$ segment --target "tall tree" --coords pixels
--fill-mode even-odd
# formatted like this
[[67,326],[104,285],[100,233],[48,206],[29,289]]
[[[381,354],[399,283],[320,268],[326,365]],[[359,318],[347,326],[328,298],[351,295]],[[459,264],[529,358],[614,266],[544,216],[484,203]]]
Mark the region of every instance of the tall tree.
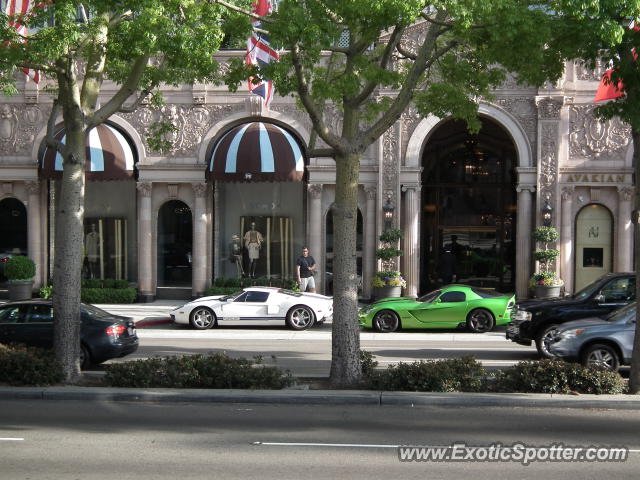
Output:
[[[356,386],[361,377],[357,307],[356,246],[357,191],[361,157],[368,147],[395,123],[412,101],[422,115],[452,116],[466,120],[472,131],[479,128],[477,98],[491,98],[490,91],[501,84],[510,71],[521,82],[534,85],[559,77],[563,67],[560,43],[554,36],[562,19],[553,13],[547,2],[520,0],[456,0],[436,1],[412,0],[281,0],[277,11],[263,22],[273,46],[284,50],[279,63],[266,65],[259,73],[274,80],[275,89],[282,95],[295,94],[310,117],[314,131],[327,147],[312,150],[311,155],[333,157],[336,164],[336,190],[334,212],[334,313],[330,381],[336,387]],[[423,29],[420,35],[408,38],[416,27]]]
[[[17,16],[0,18],[0,33],[4,46],[0,51],[0,82],[6,93],[15,93],[16,69],[26,68],[44,73],[46,91],[53,94],[53,105],[48,123],[46,142],[63,156],[63,177],[55,214],[56,228],[53,277],[54,329],[54,345],[56,357],[62,363],[66,382],[73,383],[79,375],[80,291],[85,181],[84,170],[85,166],[87,133],[119,111],[132,111],[146,97],[158,99],[154,94],[155,89],[164,84],[175,85],[194,82],[214,82],[217,69],[213,56],[223,38],[223,7],[205,1],[185,0],[57,0],[52,2],[30,2],[30,8]],[[60,117],[66,133],[64,144],[53,137],[53,130]],[[15,29],[16,22],[28,27],[29,35],[25,38],[23,29]]]
[[[636,299],[640,298],[640,190],[637,183],[640,178],[640,65],[638,61],[640,50],[640,2],[636,0],[609,0],[605,2],[585,2],[578,0],[561,0],[556,10],[566,16],[568,21],[565,25],[568,34],[582,39],[573,44],[574,49],[570,53],[573,57],[581,59],[594,69],[601,65],[609,67],[605,80],[613,94],[610,101],[598,107],[595,112],[600,119],[607,120],[617,117],[630,126],[633,146],[634,181],[635,187],[634,209],[631,220],[634,228],[634,266],[636,274]],[[636,322],[634,344],[629,381],[630,393],[636,394],[640,392],[640,325]],[[636,307],[636,318],[640,318],[640,301]]]

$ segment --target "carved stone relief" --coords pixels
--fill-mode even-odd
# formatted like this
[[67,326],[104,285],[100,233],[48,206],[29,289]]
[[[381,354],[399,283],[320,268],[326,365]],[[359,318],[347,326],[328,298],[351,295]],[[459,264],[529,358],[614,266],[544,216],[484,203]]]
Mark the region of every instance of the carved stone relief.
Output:
[[623,158],[630,141],[631,135],[630,127],[617,118],[602,122],[596,118],[593,113],[595,106],[591,105],[572,105],[569,110],[570,116],[569,154],[571,158],[582,158],[606,160]]
[[398,206],[396,196],[398,181],[399,164],[398,157],[398,142],[396,126],[395,125],[386,131],[383,137],[383,154],[382,177],[382,189],[384,201],[388,198]]
[[578,80],[585,81],[597,81],[599,82],[606,69],[600,60],[597,60],[595,69],[591,69],[583,62],[578,61],[574,63],[575,75]]
[[539,190],[540,198],[548,200],[551,205],[555,204],[554,195],[558,172],[557,156],[558,146],[558,126],[556,122],[549,122],[542,125],[541,130],[541,146],[539,176]]
[[33,143],[37,134],[41,129],[44,122],[48,115],[48,106],[46,112],[42,112],[40,105],[26,105],[0,104],[0,154],[9,155],[30,155]]

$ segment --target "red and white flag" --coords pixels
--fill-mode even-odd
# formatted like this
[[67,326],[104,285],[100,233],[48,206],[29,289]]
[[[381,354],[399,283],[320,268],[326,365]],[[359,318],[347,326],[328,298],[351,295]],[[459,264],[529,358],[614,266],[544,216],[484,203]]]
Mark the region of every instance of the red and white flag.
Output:
[[[269,38],[267,33],[260,31],[262,27],[262,22],[258,19],[252,19],[253,31],[247,42],[246,64],[259,66],[270,63],[272,61],[278,61],[280,57],[278,53],[270,47]],[[259,82],[254,83],[253,76],[248,80],[248,88],[251,93],[261,96],[263,98],[265,105],[269,105],[273,97],[273,82],[263,77]],[[272,5],[270,0],[254,0],[252,8],[252,13],[261,16],[265,16],[272,12]]]
[[[33,6],[33,2],[30,0],[6,0],[5,10],[5,14],[10,16],[9,25],[15,29],[18,34],[24,38],[28,37],[28,30],[26,26],[20,23],[19,19],[15,18],[16,15],[22,15],[24,16],[28,14]],[[36,83],[39,83],[40,79],[40,75],[38,71],[32,70],[28,68],[22,68],[23,72]]]

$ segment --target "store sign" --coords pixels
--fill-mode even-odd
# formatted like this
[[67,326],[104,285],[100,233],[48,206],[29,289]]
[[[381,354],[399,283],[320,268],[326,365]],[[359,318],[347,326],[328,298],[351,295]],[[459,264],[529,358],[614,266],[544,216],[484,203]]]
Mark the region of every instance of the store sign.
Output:
[[623,174],[604,173],[592,174],[583,174],[579,173],[577,174],[572,174],[566,175],[566,182],[569,183],[625,183],[627,175]]

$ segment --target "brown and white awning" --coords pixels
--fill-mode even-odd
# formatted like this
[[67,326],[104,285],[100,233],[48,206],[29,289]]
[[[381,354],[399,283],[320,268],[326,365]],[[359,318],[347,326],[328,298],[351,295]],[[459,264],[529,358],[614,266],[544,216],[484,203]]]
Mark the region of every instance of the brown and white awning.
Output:
[[[85,176],[87,180],[120,180],[132,178],[134,174],[134,166],[136,162],[136,155],[131,145],[123,133],[111,125],[107,124],[102,124],[92,129],[88,134],[87,145],[87,157],[85,169]],[[46,178],[60,178],[63,170],[63,157],[55,150],[47,146],[39,158],[40,174]],[[58,128],[54,137],[63,143],[65,142],[65,128]]]
[[297,181],[302,181],[304,173],[305,158],[301,147],[294,135],[283,128],[271,123],[263,122],[251,122],[234,127],[224,134],[216,144],[210,158],[208,173],[210,179],[229,182],[245,182],[268,181],[276,182]]

